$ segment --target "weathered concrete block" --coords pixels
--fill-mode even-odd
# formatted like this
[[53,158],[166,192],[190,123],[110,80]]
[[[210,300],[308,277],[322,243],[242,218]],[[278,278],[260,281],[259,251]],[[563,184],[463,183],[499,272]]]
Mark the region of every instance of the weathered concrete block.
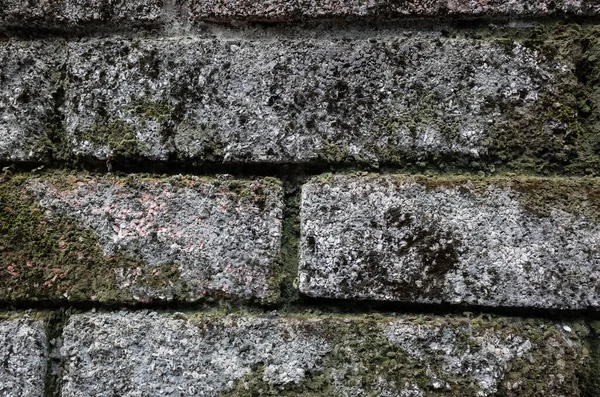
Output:
[[579,84],[573,74],[573,65],[559,58],[546,59],[536,51],[513,42],[442,37],[440,33],[404,32],[393,38],[340,40],[328,38],[234,40],[187,38],[132,40],[115,38],[78,41],[70,44],[69,79],[65,108],[67,141],[73,142],[72,153],[89,158],[104,159],[115,157],[243,162],[405,163],[422,159],[477,159],[481,156],[499,158],[517,156],[533,143],[539,147],[552,146],[551,154],[563,150],[557,143],[570,132],[563,107],[576,106],[572,92]]
[[510,16],[525,17],[559,15],[558,16],[565,14],[570,15],[586,16],[597,15],[600,11],[600,4],[595,0],[558,0],[560,1],[546,0],[539,1],[533,0],[518,1],[506,0],[447,0],[445,1],[448,12],[453,15],[472,16]]
[[277,180],[268,178],[256,180],[234,180],[226,178],[175,177],[165,179],[100,177],[61,174],[36,177],[21,175],[3,181],[0,190],[5,210],[2,234],[0,238],[2,249],[0,283],[0,297],[4,300],[54,300],[120,302],[163,300],[195,301],[201,299],[223,298],[266,301],[274,301],[278,298],[279,285],[278,266],[282,211],[282,188]]
[[433,1],[429,0],[410,2],[401,2],[385,0],[364,1],[356,0],[330,0],[317,2],[306,0],[295,1],[291,0],[274,0],[255,2],[248,0],[229,1],[223,0],[186,0],[185,3],[189,18],[193,21],[215,20],[222,21],[234,19],[264,21],[279,21],[302,20],[314,18],[331,18],[388,17],[413,16],[432,16],[442,14],[444,7],[443,1]]
[[483,179],[388,176],[353,176],[338,175],[314,180],[303,186],[301,216],[301,254],[299,274],[300,292],[315,297],[433,303],[445,302],[478,305],[578,309],[600,307],[600,203],[599,199],[600,183],[596,180],[526,178],[520,179],[498,178]]
[[163,0],[31,0],[27,1],[19,0],[0,0],[0,28],[44,28],[48,29],[81,27],[94,25],[99,26],[130,26],[156,24],[160,22],[163,9]]
[[0,161],[37,161],[47,159],[50,149],[50,133],[60,126],[53,124],[56,101],[53,96],[58,92],[60,80],[60,66],[64,61],[66,53],[66,44],[59,40],[28,41],[12,40],[0,40]]
[[120,312],[116,313],[90,313],[72,316],[64,331],[64,343],[61,349],[64,365],[62,396],[109,395],[133,396],[143,394],[208,396],[291,396],[300,395],[323,396],[413,396],[436,395],[485,396],[495,395],[518,396],[579,396],[578,373],[590,363],[581,339],[588,331],[580,324],[560,325],[534,320],[428,317],[283,317],[223,316]]
[[0,395],[7,397],[38,397],[44,395],[44,384],[48,355],[48,344],[43,322],[31,320],[26,317],[15,319],[0,319],[0,360],[3,364],[0,368]]
[[273,0],[256,2],[251,0],[185,0],[190,19],[198,21],[211,20],[225,21],[232,19],[265,21],[278,21],[301,20],[313,18],[355,18],[372,17],[383,18],[447,16],[476,17],[480,16],[491,17],[537,17],[553,15],[596,15],[600,10],[600,6],[593,0],[564,1],[542,0],[515,1],[507,0],[482,0],[478,1],[466,0],[425,0],[415,1],[373,0],[369,1],[353,0],[330,0],[317,2],[309,0]]

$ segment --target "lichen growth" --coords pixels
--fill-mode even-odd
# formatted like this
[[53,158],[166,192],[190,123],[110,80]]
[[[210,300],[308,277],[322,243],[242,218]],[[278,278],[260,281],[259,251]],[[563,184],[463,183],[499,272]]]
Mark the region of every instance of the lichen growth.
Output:
[[[58,216],[48,216],[45,210],[41,208],[26,187],[26,182],[30,179],[30,174],[19,174],[12,176],[3,176],[0,180],[0,251],[2,255],[0,279],[0,299],[6,301],[78,301],[125,302],[133,300],[130,292],[118,286],[116,276],[119,271],[138,269],[142,273],[138,280],[141,285],[160,286],[165,282],[165,277],[174,280],[172,272],[153,272],[138,259],[120,253],[110,256],[104,254],[97,234],[78,225],[74,221]],[[64,178],[47,178],[49,184],[59,179],[63,189],[70,183],[70,179],[77,181],[76,177],[72,175]]]
[[[447,317],[420,315],[396,318],[377,315],[365,315],[353,316],[352,321],[341,315],[313,316],[295,314],[287,317],[299,320],[314,334],[329,341],[333,349],[319,361],[319,368],[307,373],[302,383],[279,386],[270,384],[264,378],[264,366],[258,365],[246,376],[238,380],[224,396],[290,396],[321,397],[335,395],[360,396],[401,395],[402,390],[417,390],[428,396],[457,396],[502,395],[510,396],[565,395],[580,395],[581,390],[578,384],[578,378],[586,375],[579,369],[587,367],[588,358],[578,344],[587,333],[580,323],[569,323],[573,331],[567,336],[578,343],[566,342],[558,327],[553,324],[535,319],[520,320],[515,323],[513,319],[488,315],[473,318],[463,317]],[[448,341],[439,343],[453,343],[453,354],[464,355],[476,354],[483,347],[477,338],[492,341],[511,341],[520,336],[528,337],[533,344],[533,350],[511,360],[505,373],[490,372],[498,376],[497,392],[483,391],[475,378],[477,364],[466,358],[465,365],[453,370],[449,368],[443,351],[429,345],[428,339],[417,343],[422,347],[421,357],[414,357],[399,344],[392,341],[385,334],[386,324],[391,325],[397,320],[414,329],[436,329],[440,331],[439,337],[447,331],[456,335],[458,339],[453,342]],[[493,366],[493,362],[486,359],[478,365]],[[559,374],[565,377],[548,378],[548,374]],[[207,321],[205,316],[200,321]]]
[[489,178],[466,176],[448,176],[428,177],[420,175],[416,175],[407,178],[425,186],[429,189],[447,188],[457,189],[466,194],[483,194],[491,187],[511,189],[516,192],[517,197],[523,208],[537,216],[549,216],[553,210],[560,210],[571,214],[584,216],[592,220],[600,220],[600,181],[596,178],[563,178],[522,176],[508,177],[502,176]]
[[[598,140],[600,133],[600,120],[598,116],[600,107],[600,30],[599,26],[557,23],[538,25],[530,29],[523,29],[504,27],[479,30],[476,35],[487,39],[512,43],[518,43],[537,52],[543,58],[550,61],[560,61],[572,66],[572,70],[567,74],[561,74],[561,79],[551,81],[557,88],[547,92],[540,100],[540,111],[529,115],[518,115],[511,117],[512,109],[503,110],[508,116],[505,126],[490,143],[491,152],[496,154],[488,159],[496,163],[496,168],[518,171],[545,173],[598,175],[600,160]],[[553,135],[549,137],[544,126],[549,123],[563,127],[554,129]],[[515,121],[508,122],[509,118]]]
[[131,124],[127,122],[119,120],[114,120],[103,123],[99,123],[93,126],[88,130],[78,135],[79,142],[89,142],[100,147],[106,147],[109,151],[109,157],[136,158],[142,156],[143,150],[139,144]]

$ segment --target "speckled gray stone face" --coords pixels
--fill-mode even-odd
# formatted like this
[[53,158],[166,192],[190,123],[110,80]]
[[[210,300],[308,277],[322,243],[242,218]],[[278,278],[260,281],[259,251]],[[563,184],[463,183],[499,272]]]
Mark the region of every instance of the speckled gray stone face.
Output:
[[292,383],[301,383],[308,372],[316,369],[318,360],[329,352],[330,347],[327,341],[310,332],[310,323],[304,324],[300,321],[284,321],[255,318],[228,318],[199,322],[177,319],[172,316],[153,313],[135,312],[136,313],[90,314],[72,316],[64,332],[64,342],[61,353],[65,360],[65,372],[63,379],[62,396],[111,396],[117,394],[121,396],[157,395],[166,396],[219,396],[223,392],[232,388],[237,380],[252,373],[262,366],[260,377],[269,384],[282,386]]
[[451,14],[468,15],[476,16],[481,15],[529,16],[544,16],[556,14],[594,15],[600,12],[600,6],[597,1],[593,0],[522,0],[518,1],[506,0],[445,0],[448,9]]
[[53,95],[57,90],[60,78],[59,64],[64,61],[66,46],[64,41],[31,41],[7,40],[0,42],[0,161],[36,161],[45,159],[48,154],[49,125],[55,105]]
[[[533,348],[531,341],[525,337],[518,335],[512,335],[503,337],[498,333],[491,331],[485,331],[475,336],[469,329],[462,328],[456,329],[426,325],[420,326],[404,322],[396,322],[386,327],[385,332],[390,341],[400,345],[412,358],[423,361],[425,357],[440,362],[439,369],[429,371],[428,375],[434,389],[449,389],[452,385],[443,379],[446,374],[456,374],[464,376],[472,376],[479,387],[482,395],[489,395],[497,391],[497,385],[509,367],[511,361],[517,357],[521,358]],[[473,348],[465,348],[463,341],[466,333],[469,338],[469,342]]]
[[62,396],[137,396],[146,394],[174,396],[303,395],[352,397],[383,396],[491,396],[498,392],[507,396],[526,395],[533,392],[531,380],[543,395],[578,395],[576,366],[588,363],[581,340],[586,331],[578,325],[582,332],[566,331],[560,325],[537,321],[525,322],[513,319],[472,320],[460,317],[343,317],[312,317],[272,316],[268,317],[170,314],[139,312],[77,314],[69,319],[63,334],[64,340],[60,353],[63,359]]
[[16,320],[0,320],[0,362],[4,363],[0,367],[0,395],[7,397],[38,397],[44,394],[44,384],[47,362],[47,341],[43,322],[30,320],[26,318]]
[[89,26],[94,24],[108,26],[126,23],[132,26],[157,23],[160,19],[163,9],[163,0],[157,0],[49,0],[34,1],[12,0],[0,0],[0,27],[23,28],[71,28],[81,26]]
[[248,21],[294,21],[312,19],[346,19],[368,18],[389,19],[403,17],[445,17],[449,15],[467,17],[539,17],[557,15],[593,16],[598,14],[600,7],[594,0],[491,0],[418,0],[409,2],[389,0],[322,0],[317,2],[309,0],[264,0],[260,1],[244,0],[229,1],[222,0],[50,0],[25,1],[21,0],[0,0],[0,28],[34,28],[57,29],[85,27],[123,27],[125,22],[131,27],[141,25],[168,25],[169,20],[184,25],[187,21],[198,22],[217,20],[225,21],[238,19]]
[[600,6],[594,0],[522,0],[518,1],[502,0],[422,0],[412,1],[374,0],[367,1],[359,0],[328,0],[316,2],[309,0],[273,0],[265,1],[239,0],[234,2],[225,0],[185,0],[191,20],[221,19],[280,20],[294,20],[306,18],[343,18],[372,17],[431,16],[451,15],[474,16],[544,16],[564,13],[578,15],[596,15],[600,10]]
[[[256,298],[265,299],[273,293],[270,280],[277,277],[275,271],[280,248],[282,208],[282,190],[280,184],[273,180],[239,181],[192,178],[155,179],[126,182],[115,178],[91,178],[76,183],[70,188],[64,188],[64,180],[36,179],[29,181],[28,188],[38,198],[40,206],[48,211],[48,217],[63,216],[79,222],[82,227],[92,229],[99,235],[105,256],[123,253],[142,260],[146,268],[116,269],[116,276],[121,288],[130,290],[135,300],[162,299],[173,299],[173,293],[184,294],[186,300],[194,301],[204,297],[227,296],[242,299]],[[164,289],[141,285],[141,275],[148,271],[160,271],[175,266],[178,276],[174,277]]]
[[569,213],[550,205],[548,215],[539,216],[527,210],[521,202],[522,194],[491,180],[486,188],[476,189],[467,181],[448,186],[427,188],[409,177],[371,177],[335,176],[329,181],[314,180],[303,187],[301,214],[301,255],[299,275],[299,289],[305,294],[316,297],[363,299],[428,303],[446,302],[492,306],[506,306],[580,309],[600,306],[600,225],[594,220],[577,213]]
[[[341,40],[332,38],[291,40],[277,38],[244,40],[181,38],[152,40],[94,39],[70,43],[68,73],[70,77],[65,106],[67,134],[74,154],[100,159],[119,156],[158,159],[176,158],[242,162],[360,162],[397,161],[398,155],[418,157],[439,154],[456,154],[474,158],[487,152],[487,144],[505,125],[543,112],[540,107],[544,98],[576,83],[569,65],[553,60],[545,60],[534,51],[515,43],[444,38],[438,33],[402,32],[396,38]],[[550,119],[543,127],[549,140],[556,131],[565,131],[566,124]]]

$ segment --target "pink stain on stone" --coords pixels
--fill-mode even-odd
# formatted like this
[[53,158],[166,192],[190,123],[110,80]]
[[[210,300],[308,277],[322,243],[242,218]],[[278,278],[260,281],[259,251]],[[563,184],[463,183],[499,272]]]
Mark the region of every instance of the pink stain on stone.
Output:
[[[204,289],[224,292],[243,298],[257,297],[264,298],[270,293],[268,280],[272,275],[272,266],[279,255],[281,218],[280,190],[265,185],[260,181],[243,181],[244,195],[228,187],[226,182],[201,180],[197,178],[174,181],[132,181],[124,182],[114,178],[90,178],[84,182],[79,181],[68,189],[60,189],[49,181],[38,179],[30,182],[29,187],[38,197],[41,205],[52,213],[74,219],[98,233],[105,255],[113,255],[119,252],[142,259],[150,269],[177,266],[185,283],[193,289],[191,300],[202,297]],[[136,271],[122,271],[122,284],[135,287]],[[136,293],[140,300],[146,298],[139,288]]]

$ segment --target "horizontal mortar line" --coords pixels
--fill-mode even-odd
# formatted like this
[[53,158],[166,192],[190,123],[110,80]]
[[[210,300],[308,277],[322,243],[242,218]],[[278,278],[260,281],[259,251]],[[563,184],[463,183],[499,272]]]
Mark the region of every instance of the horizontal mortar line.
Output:
[[276,177],[284,180],[299,177],[309,178],[328,173],[334,174],[355,173],[365,172],[381,175],[422,175],[436,177],[447,177],[456,176],[476,178],[492,178],[496,177],[515,178],[523,177],[528,178],[557,178],[589,180],[596,178],[589,175],[581,174],[564,174],[524,172],[510,169],[498,169],[492,174],[478,175],[479,169],[459,168],[448,167],[450,170],[442,170],[433,166],[429,167],[402,166],[385,164],[376,165],[358,164],[320,163],[251,163],[206,163],[191,164],[164,162],[146,162],[112,163],[112,169],[109,173],[105,162],[87,161],[74,164],[63,162],[56,162],[48,164],[40,163],[20,163],[0,162],[0,170],[8,174],[26,173],[30,172],[43,174],[47,172],[87,172],[104,175],[142,174],[146,175],[167,176],[186,175],[195,176],[210,176],[229,175],[242,178],[253,177]]
[[0,301],[0,310],[9,311],[90,311],[94,310],[109,311],[135,311],[144,310],[168,312],[206,312],[217,311],[222,312],[224,308],[228,314],[252,315],[288,316],[303,315],[327,316],[332,315],[349,316],[373,315],[394,316],[400,315],[465,316],[476,317],[480,315],[489,315],[505,317],[530,318],[546,319],[550,321],[573,320],[586,320],[593,321],[600,320],[600,311],[591,309],[571,310],[530,308],[524,307],[496,307],[472,305],[440,304],[421,304],[394,302],[352,301],[344,301],[319,298],[321,299],[307,299],[303,302],[268,306],[254,303],[245,303],[224,301],[187,303],[181,302],[127,303],[103,303],[88,301],[77,302],[31,301],[12,302]]
[[[349,34],[356,34],[360,36],[371,33],[380,35],[382,38],[391,37],[399,30],[407,30],[415,32],[436,32],[447,27],[459,31],[471,31],[492,25],[511,28],[525,29],[547,24],[566,23],[585,25],[593,25],[600,24],[600,14],[595,16],[521,17],[494,17],[453,18],[435,16],[429,17],[377,18],[364,17],[360,18],[317,18],[301,20],[287,20],[279,21],[226,18],[200,21],[180,28],[172,27],[172,23],[152,24],[135,24],[125,27],[121,24],[100,24],[96,26],[64,27],[4,26],[0,27],[0,37],[31,38],[79,38],[101,36],[127,36],[133,38],[168,38],[172,39],[221,35],[224,40],[233,34],[238,36],[229,39],[272,40],[282,38],[291,37],[300,39],[310,37],[321,39],[345,37]],[[325,37],[321,35],[314,36],[315,32],[326,33]]]

